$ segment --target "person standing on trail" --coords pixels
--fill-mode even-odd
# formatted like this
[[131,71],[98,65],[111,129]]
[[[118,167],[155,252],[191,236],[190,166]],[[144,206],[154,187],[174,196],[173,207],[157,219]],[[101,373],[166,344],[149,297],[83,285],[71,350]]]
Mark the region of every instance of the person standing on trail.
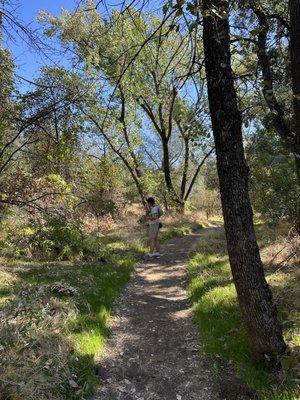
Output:
[[152,196],[147,199],[148,213],[147,211],[146,221],[148,228],[148,233],[150,249],[150,253],[146,254],[144,258],[152,258],[160,256],[159,250],[159,246],[158,237],[159,230],[162,226],[160,219],[163,214],[163,212],[159,205],[156,205],[155,200]]

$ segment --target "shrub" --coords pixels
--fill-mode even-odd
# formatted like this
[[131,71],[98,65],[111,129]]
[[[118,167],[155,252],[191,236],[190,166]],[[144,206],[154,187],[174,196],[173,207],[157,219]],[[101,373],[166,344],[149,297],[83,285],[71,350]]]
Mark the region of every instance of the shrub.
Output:
[[292,222],[296,219],[300,196],[299,187],[297,180],[293,156],[283,147],[279,140],[277,140],[271,132],[261,132],[252,138],[251,143],[247,146],[248,160],[251,172],[250,179],[250,191],[252,200],[255,210],[263,215],[268,221],[277,223],[280,220],[285,219]]

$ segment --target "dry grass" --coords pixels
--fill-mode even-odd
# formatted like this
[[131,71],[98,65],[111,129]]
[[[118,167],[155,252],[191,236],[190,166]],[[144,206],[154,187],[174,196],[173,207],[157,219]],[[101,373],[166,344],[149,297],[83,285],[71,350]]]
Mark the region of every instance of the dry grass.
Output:
[[[105,264],[95,261],[88,263],[63,262],[39,263],[10,262],[0,267],[0,399],[7,400],[44,400],[81,399],[91,394],[96,380],[93,365],[93,357],[102,350],[105,336],[105,325],[112,304],[120,289],[128,280],[136,259],[137,249],[130,244],[125,245],[121,238],[115,236],[106,239],[105,243],[107,258]],[[54,282],[62,282],[76,289],[74,296],[62,295],[51,290]]]
[[[92,392],[95,381],[93,362],[94,357],[99,355],[104,344],[106,320],[109,316],[111,306],[120,289],[128,280],[137,255],[144,251],[140,240],[146,232],[137,222],[143,211],[140,207],[135,206],[128,209],[122,220],[112,222],[108,220],[104,221],[102,226],[97,226],[94,220],[87,220],[86,233],[93,232],[97,233],[89,243],[92,248],[101,248],[107,263],[101,264],[94,258],[87,262],[28,262],[3,259],[0,269],[0,344],[0,399],[7,400],[60,400],[64,399],[73,400],[85,398]],[[195,226],[194,222],[195,214],[182,217],[165,215],[162,236],[166,239],[170,234],[177,236],[186,233]],[[63,282],[75,288],[78,294],[71,297],[54,294],[48,289],[56,282]]]
[[24,296],[20,296],[6,305],[4,315],[2,315],[1,322],[4,326],[1,333],[6,336],[7,341],[12,340],[11,345],[6,346],[0,361],[5,367],[5,372],[0,380],[1,393],[0,397],[4,399],[14,399],[25,398],[29,400],[39,399],[44,400],[52,399],[55,394],[61,392],[61,387],[73,378],[69,363],[69,354],[75,350],[75,343],[70,338],[62,335],[63,328],[70,319],[75,317],[76,311],[72,305],[55,299],[41,302],[39,298],[27,300],[26,296],[33,295],[27,292]]

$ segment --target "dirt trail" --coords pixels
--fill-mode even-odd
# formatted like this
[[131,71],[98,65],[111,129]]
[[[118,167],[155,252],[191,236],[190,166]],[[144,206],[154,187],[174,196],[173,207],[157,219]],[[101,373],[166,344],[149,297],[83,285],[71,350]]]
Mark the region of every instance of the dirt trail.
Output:
[[185,266],[187,255],[201,238],[214,228],[210,228],[199,233],[180,238],[173,239],[162,247],[163,256],[159,259],[138,265],[133,278],[120,298],[110,325],[111,333],[106,346],[106,351],[99,367],[101,385],[93,400],[215,400],[219,398],[205,357],[198,345],[196,330],[192,320],[192,312],[185,288],[187,281]]

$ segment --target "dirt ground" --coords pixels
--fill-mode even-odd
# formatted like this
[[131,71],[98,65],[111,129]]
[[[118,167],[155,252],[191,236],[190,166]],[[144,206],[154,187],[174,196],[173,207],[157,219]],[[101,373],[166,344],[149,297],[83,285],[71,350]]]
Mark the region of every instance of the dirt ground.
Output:
[[[159,259],[137,265],[135,273],[130,283],[120,297],[110,324],[110,333],[104,356],[100,360],[97,370],[100,381],[100,386],[93,400],[215,400],[228,398],[255,398],[251,396],[241,397],[235,390],[233,396],[227,390],[221,391],[228,385],[228,378],[223,381],[210,370],[210,363],[199,345],[191,307],[185,288],[187,284],[187,278],[185,265],[188,254],[204,235],[213,228],[209,228],[200,232],[181,238],[177,238],[170,241],[162,247],[163,256]],[[229,386],[234,386],[233,380]]]

